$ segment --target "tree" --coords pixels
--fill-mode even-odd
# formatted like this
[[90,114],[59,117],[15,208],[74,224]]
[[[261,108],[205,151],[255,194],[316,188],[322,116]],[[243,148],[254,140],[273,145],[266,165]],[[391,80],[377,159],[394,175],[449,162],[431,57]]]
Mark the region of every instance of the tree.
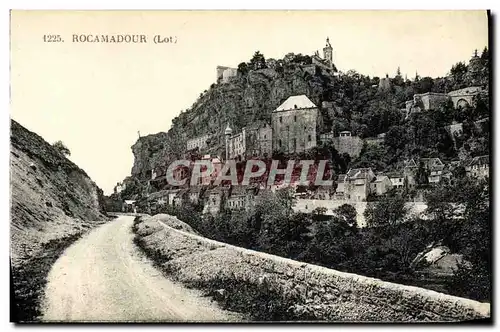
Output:
[[60,153],[65,156],[69,156],[71,155],[70,151],[65,145],[62,141],[59,140],[52,144],[53,147]]
[[390,225],[392,226],[401,223],[405,218],[408,212],[405,200],[403,196],[399,194],[388,195],[382,196],[380,200],[376,202],[369,202],[364,213],[367,225],[371,227],[385,226]]
[[249,67],[248,69],[248,64],[244,62],[243,62],[239,64],[237,70],[240,74],[244,76],[245,75],[248,73]]
[[258,51],[256,51],[250,61],[250,65],[253,70],[256,70],[266,68],[265,56]]
[[389,128],[389,129],[386,133],[384,140],[385,145],[392,149],[393,152],[397,152],[399,150],[403,149],[407,144],[407,136],[406,138],[407,129],[403,126],[397,125]]
[[357,219],[357,214],[356,210],[352,205],[348,204],[344,204],[339,207],[333,210],[334,215],[336,216],[342,221],[349,227],[353,227],[356,228],[357,224],[356,217]]
[[434,80],[430,77],[424,77],[420,79],[415,84],[415,91],[418,93],[426,93],[432,91],[434,84]]
[[428,184],[429,183],[428,179],[429,173],[427,169],[422,161],[420,161],[416,174],[416,184],[420,186],[424,186]]

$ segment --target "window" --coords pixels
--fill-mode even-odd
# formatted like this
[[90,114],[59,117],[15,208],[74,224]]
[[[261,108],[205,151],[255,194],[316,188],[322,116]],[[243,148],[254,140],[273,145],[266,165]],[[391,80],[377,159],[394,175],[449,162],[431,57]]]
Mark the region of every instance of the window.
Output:
[[296,140],[294,137],[293,142],[293,146],[295,150],[297,143],[296,145]]
[[294,122],[298,121],[297,120],[297,116],[295,114],[294,116]]
[[287,125],[286,128],[287,131],[289,131],[289,125]]
[[281,149],[282,143],[281,138],[278,142],[278,145]]
[[308,135],[308,141],[310,142],[312,139],[311,135]]
[[279,119],[279,122],[282,123],[282,117],[280,115]]

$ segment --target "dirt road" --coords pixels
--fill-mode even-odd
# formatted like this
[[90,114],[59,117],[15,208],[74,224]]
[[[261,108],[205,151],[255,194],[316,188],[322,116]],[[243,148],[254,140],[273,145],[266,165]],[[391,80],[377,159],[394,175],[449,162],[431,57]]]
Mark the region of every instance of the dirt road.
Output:
[[202,297],[199,291],[188,289],[165,278],[138,250],[134,244],[132,229],[133,217],[123,216],[94,230],[67,249],[63,255],[56,261],[49,274],[42,320],[47,321],[213,321],[236,321],[241,318],[235,314],[223,310],[208,298]]

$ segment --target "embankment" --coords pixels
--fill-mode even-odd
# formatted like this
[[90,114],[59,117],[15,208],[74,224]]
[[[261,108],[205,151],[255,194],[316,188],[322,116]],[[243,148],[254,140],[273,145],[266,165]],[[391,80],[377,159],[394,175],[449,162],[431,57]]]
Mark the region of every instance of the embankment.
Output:
[[156,263],[169,276],[190,286],[207,290],[214,297],[227,309],[249,314],[256,320],[306,320],[366,322],[422,322],[465,321],[490,317],[490,305],[419,288],[386,282],[376,279],[338,271],[241,248],[204,238],[186,230],[175,229],[168,226],[169,222],[153,217],[139,217],[134,224],[135,241]]
[[11,286],[12,291],[11,306],[11,321],[22,322],[37,320],[40,313],[40,306],[47,275],[51,266],[64,249],[94,226],[105,222],[108,218],[103,211],[103,196],[101,191],[86,173],[38,135],[28,130],[16,122],[12,120],[11,125],[10,177],[11,193],[10,240]]

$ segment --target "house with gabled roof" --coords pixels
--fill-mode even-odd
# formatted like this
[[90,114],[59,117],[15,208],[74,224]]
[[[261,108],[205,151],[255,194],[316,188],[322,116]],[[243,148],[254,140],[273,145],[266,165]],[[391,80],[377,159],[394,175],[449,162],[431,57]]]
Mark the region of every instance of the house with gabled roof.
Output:
[[392,172],[386,173],[391,182],[393,187],[396,188],[403,188],[405,183],[405,176],[404,172],[400,171],[396,171]]
[[318,107],[305,95],[291,96],[272,112],[272,143],[273,151],[280,151],[284,153],[301,153],[317,146],[317,134],[320,121],[320,115]]
[[489,155],[485,155],[481,156],[477,156],[472,159],[467,165],[465,168],[466,170],[466,174],[469,176],[479,178],[485,178],[489,177],[490,171],[489,165],[490,163],[490,159]]
[[391,181],[387,175],[379,174],[374,178],[370,184],[370,193],[379,196],[384,194],[393,188],[392,182]]
[[423,163],[424,168],[427,170],[428,174],[428,182],[431,183],[439,183],[441,180],[445,166],[443,162],[438,158],[434,157],[436,158],[420,158],[420,163]]
[[344,195],[347,200],[366,201],[366,199],[371,192],[371,188],[370,184],[376,176],[371,168],[356,168],[354,169],[350,169],[347,173],[344,182]]

